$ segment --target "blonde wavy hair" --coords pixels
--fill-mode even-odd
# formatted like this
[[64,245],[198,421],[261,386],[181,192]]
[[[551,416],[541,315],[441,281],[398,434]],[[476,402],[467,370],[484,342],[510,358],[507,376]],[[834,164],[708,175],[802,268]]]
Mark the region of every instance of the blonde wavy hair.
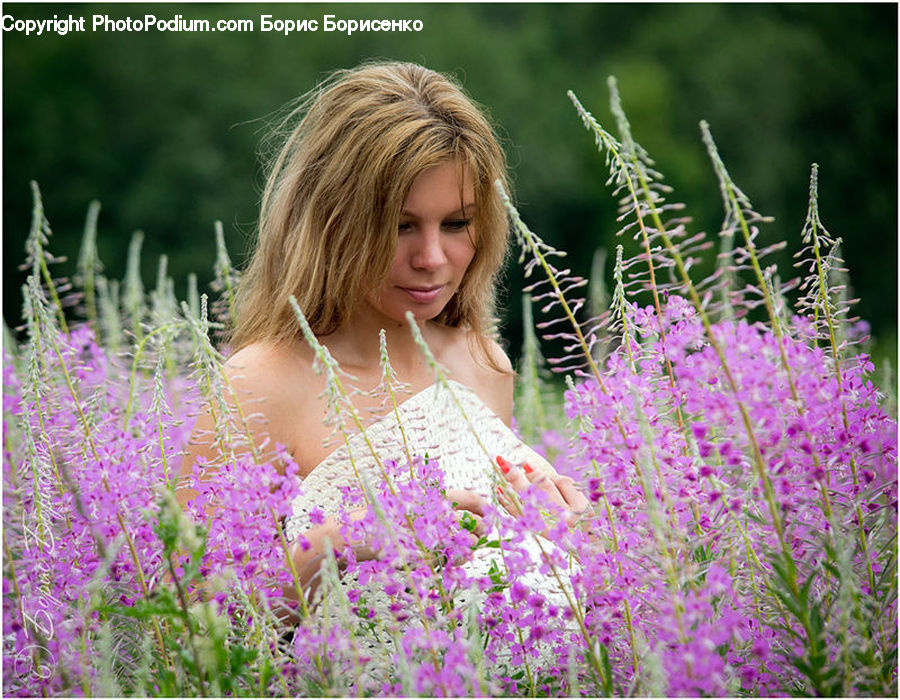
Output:
[[315,335],[326,335],[341,327],[367,293],[381,286],[390,271],[395,251],[400,213],[413,181],[426,169],[448,162],[458,162],[473,181],[476,207],[473,219],[476,252],[456,294],[435,320],[442,324],[471,328],[484,349],[494,321],[496,279],[507,249],[508,221],[494,184],[497,179],[507,186],[505,158],[492,128],[484,114],[452,79],[414,63],[372,63],[335,73],[302,101],[284,123],[299,120],[271,165],[262,198],[257,243],[239,288],[232,346],[235,350],[257,341],[287,342],[301,333],[288,300],[294,294]]

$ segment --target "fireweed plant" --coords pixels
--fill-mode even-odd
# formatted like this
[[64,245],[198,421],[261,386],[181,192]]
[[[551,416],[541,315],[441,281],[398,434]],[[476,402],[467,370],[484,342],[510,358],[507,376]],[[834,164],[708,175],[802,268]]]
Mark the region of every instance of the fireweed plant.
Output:
[[[690,230],[651,159],[633,137],[613,80],[609,82],[616,137],[569,95],[605,160],[625,245],[617,246],[611,295],[594,276],[588,301],[577,296],[588,283],[556,265],[562,255],[529,230],[504,194],[527,278],[525,336],[517,399],[517,430],[581,485],[593,505],[570,529],[533,492],[513,496],[487,514],[488,535],[477,536],[472,519],[458,518],[444,491],[439,461],[406,450],[404,463],[385,461],[380,481],[344,491],[343,533],[348,542],[365,542],[380,556],[357,562],[353,549],[327,552],[315,600],[288,596],[298,579],[289,554],[306,540],[287,541],[283,525],[302,486],[290,456],[279,450],[281,470],[261,456],[247,429],[253,416],[234,411],[222,353],[238,279],[216,226],[215,299],[210,304],[190,276],[187,301],[177,301],[162,257],[154,290],[145,291],[138,272],[142,233],[133,237],[124,281],[107,279],[96,251],[98,204],[91,205],[73,284],[53,277],[49,227],[36,184],[32,227],[26,245],[23,343],[4,328],[3,398],[3,693],[11,695],[587,695],[897,695],[897,426],[890,403],[869,378],[875,368],[861,349],[866,324],[853,318],[839,242],[820,223],[814,165],[796,279],[785,283],[767,260],[783,243],[761,247],[759,229],[767,223],[729,176],[705,122],[700,129],[719,182],[725,215],[709,276],[693,278],[712,242]],[[197,463],[190,481],[200,495],[183,510],[175,499],[176,477],[195,414],[211,410],[221,458],[216,464]],[[365,423],[354,411],[344,372],[311,334],[297,305],[296,316],[326,376],[337,440],[349,440],[348,423],[365,434]],[[531,313],[532,300],[543,309],[538,328],[566,350],[548,363],[566,374],[565,420],[546,376]],[[383,350],[381,395],[386,412],[397,412],[400,385]],[[438,384],[456,391],[419,338]]]

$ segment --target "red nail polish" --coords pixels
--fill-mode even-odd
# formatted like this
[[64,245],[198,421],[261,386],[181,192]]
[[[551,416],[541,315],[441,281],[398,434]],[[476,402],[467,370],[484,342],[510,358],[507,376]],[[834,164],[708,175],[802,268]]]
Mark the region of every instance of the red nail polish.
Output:
[[502,496],[504,495],[504,493],[501,487],[498,486],[497,488],[497,492]]
[[508,462],[501,456],[497,456],[496,459],[498,465],[503,473],[507,475],[510,470],[510,466]]
[[529,473],[533,472],[533,468],[526,462],[523,466],[525,473]]

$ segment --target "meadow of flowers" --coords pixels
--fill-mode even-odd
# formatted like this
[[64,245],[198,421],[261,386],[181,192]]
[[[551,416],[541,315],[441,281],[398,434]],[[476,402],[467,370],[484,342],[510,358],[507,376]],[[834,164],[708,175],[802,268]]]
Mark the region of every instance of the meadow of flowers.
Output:
[[[348,539],[368,541],[380,558],[357,562],[352,550],[332,552],[323,563],[321,609],[284,596],[298,575],[288,563],[283,524],[302,486],[287,454],[283,474],[247,446],[247,417],[227,410],[230,387],[221,370],[237,278],[217,229],[216,281],[210,304],[191,278],[187,300],[177,301],[162,258],[155,288],[145,291],[138,271],[141,237],[135,235],[124,280],[107,279],[97,254],[97,205],[89,210],[82,251],[70,281],[62,279],[36,184],[20,340],[5,330],[3,368],[3,692],[7,695],[301,695],[643,695],[666,696],[820,695],[897,697],[897,429],[893,401],[873,383],[864,323],[853,318],[838,243],[820,221],[813,165],[807,218],[789,282],[768,261],[781,244],[759,248],[758,231],[768,224],[726,172],[706,123],[700,126],[721,190],[726,215],[718,238],[692,233],[647,153],[635,141],[611,80],[616,137],[569,95],[608,165],[624,243],[616,252],[611,294],[559,267],[561,254],[532,233],[509,204],[510,219],[527,277],[525,344],[518,383],[517,430],[588,494],[592,509],[567,527],[533,491],[515,498],[520,518],[489,512],[487,536],[453,515],[437,460],[414,454],[409,464],[385,464],[384,482],[345,492],[346,512],[364,505],[365,519],[343,518]],[[191,481],[200,496],[185,513],[173,494],[194,414],[211,409],[224,460],[212,476],[196,468]],[[531,302],[541,308],[537,329],[565,351],[547,362],[566,378],[564,399],[548,380],[531,318]],[[350,410],[337,368],[325,362],[336,411]],[[493,554],[486,572],[468,565],[487,551]],[[396,381],[385,356],[385,392]],[[554,595],[533,581],[552,582],[564,595]],[[339,569],[360,584],[338,585]],[[374,583],[385,605],[368,600]]]

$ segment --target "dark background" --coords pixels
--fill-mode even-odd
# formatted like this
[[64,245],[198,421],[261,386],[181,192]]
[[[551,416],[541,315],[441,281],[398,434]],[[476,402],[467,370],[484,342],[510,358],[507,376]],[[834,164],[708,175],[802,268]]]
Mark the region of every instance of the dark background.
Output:
[[[122,278],[128,241],[136,228],[146,232],[142,262],[146,286],[152,286],[159,254],[166,253],[178,296],[186,294],[186,274],[196,271],[203,287],[212,277],[215,220],[223,221],[232,259],[241,264],[252,237],[261,181],[258,147],[271,115],[335,68],[350,67],[370,57],[412,60],[457,76],[500,126],[521,213],[532,229],[569,254],[577,272],[587,276],[595,247],[615,245],[615,210],[605,183],[607,169],[565,95],[568,88],[613,132],[606,78],[615,74],[637,140],[650,152],[694,220],[694,229],[716,233],[723,217],[717,182],[700,138],[699,120],[707,119],[730,173],[758,210],[777,219],[762,231],[760,245],[787,238],[789,251],[780,261],[782,279],[792,276],[789,253],[797,249],[806,212],[810,164],[820,163],[820,211],[826,228],[843,239],[854,290],[862,299],[856,311],[871,322],[879,356],[896,355],[897,297],[897,7],[893,4],[598,4],[276,4],[34,5],[3,3],[3,12],[19,19],[72,15],[143,16],[256,20],[254,33],[83,33],[37,36],[3,33],[3,317],[10,326],[20,323],[20,272],[31,209],[30,180],[38,180],[54,235],[49,249],[70,259],[56,270],[73,275],[88,203],[101,200],[98,248],[108,277]],[[324,33],[323,14],[346,18],[422,19],[422,32]],[[520,347],[520,278],[513,255],[508,276],[504,335],[514,356]],[[259,15],[320,21],[319,31],[282,36],[260,31]]]

